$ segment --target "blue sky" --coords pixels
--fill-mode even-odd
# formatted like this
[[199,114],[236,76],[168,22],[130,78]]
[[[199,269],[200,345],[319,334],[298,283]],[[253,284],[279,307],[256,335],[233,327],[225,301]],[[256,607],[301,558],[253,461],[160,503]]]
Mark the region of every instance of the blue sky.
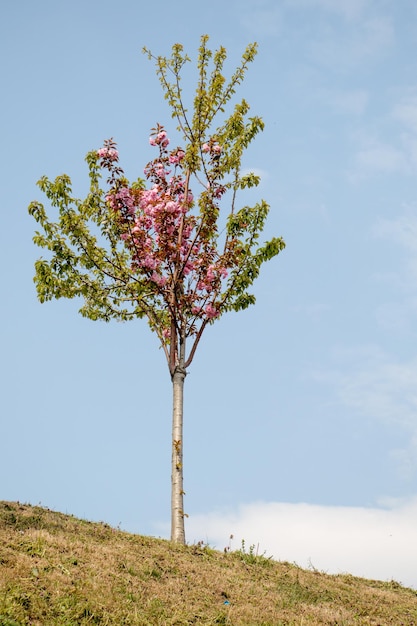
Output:
[[[174,128],[153,67],[140,50],[147,45],[155,54],[168,54],[173,43],[181,42],[193,60],[202,34],[209,33],[211,46],[226,46],[231,70],[249,42],[258,41],[260,51],[239,93],[267,126],[246,154],[246,166],[263,174],[258,193],[272,208],[264,237],[283,235],[287,250],[266,266],[256,285],[257,306],[228,316],[208,329],[186,379],[185,420],[185,480],[188,541],[207,540],[222,550],[232,533],[237,548],[242,538],[279,558],[333,573],[345,572],[417,586],[415,563],[417,559],[417,184],[417,6],[413,0],[256,0],[158,2],[156,6],[131,0],[48,1],[10,0],[1,6],[2,140],[1,258],[3,305],[0,309],[2,450],[0,457],[0,498],[39,504],[142,534],[169,536],[171,387],[163,354],[144,321],[121,324],[92,323],[77,314],[77,302],[60,301],[39,305],[32,280],[34,262],[42,253],[31,242],[36,223],[26,214],[30,200],[43,199],[35,184],[41,175],[70,174],[77,194],[82,195],[88,185],[84,155],[110,137],[115,137],[127,175],[136,179],[149,159],[148,130],[158,122]],[[183,90],[191,102],[194,86],[190,80]]]

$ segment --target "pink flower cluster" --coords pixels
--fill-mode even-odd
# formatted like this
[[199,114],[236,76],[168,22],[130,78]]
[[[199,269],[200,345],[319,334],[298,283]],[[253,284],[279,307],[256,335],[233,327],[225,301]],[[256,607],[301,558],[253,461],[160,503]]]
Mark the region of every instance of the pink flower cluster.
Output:
[[219,315],[219,309],[214,306],[210,303],[208,303],[205,307],[194,305],[192,308],[192,313],[197,316],[201,316],[203,314],[209,319],[213,319]]
[[117,161],[119,155],[117,150],[113,148],[103,147],[104,148],[100,148],[97,152],[98,157],[102,159],[107,159],[111,161]]
[[134,215],[136,208],[135,199],[128,187],[121,187],[106,195],[106,199],[110,206],[114,211],[119,211],[123,213],[125,212],[130,215]]
[[169,157],[169,163],[178,165],[183,159],[185,155],[185,153],[182,149],[178,149],[175,153],[171,153]]
[[[131,253],[132,270],[147,278],[168,307],[172,307],[173,295],[180,314],[189,316],[191,332],[196,332],[195,320],[212,320],[220,315],[220,297],[223,281],[227,278],[228,270],[233,264],[228,256],[219,254],[211,237],[199,227],[199,220],[191,211],[194,204],[193,194],[189,188],[189,177],[185,163],[185,151],[179,147],[168,153],[169,139],[163,127],[158,125],[149,140],[151,145],[159,148],[159,156],[145,166],[145,175],[152,185],[148,189],[129,187],[121,169],[112,163],[118,160],[118,153],[111,139],[97,153],[102,165],[110,171],[110,188],[106,198],[108,205],[118,215],[122,240]],[[205,200],[213,205],[213,215],[217,213],[218,208],[216,204],[226,190],[213,177]],[[202,145],[202,151],[214,159],[221,154],[222,148],[216,141],[210,141]],[[168,327],[162,332],[167,341],[171,331]],[[174,167],[174,174],[170,171],[169,166]]]
[[150,139],[149,140],[150,145],[154,146],[158,146],[159,144],[162,148],[166,148],[169,144],[169,139],[165,130],[162,129],[154,135],[151,135]]
[[201,277],[197,284],[197,289],[209,293],[213,292],[219,284],[222,278],[227,278],[228,273],[225,267],[213,265],[211,265],[203,272]]
[[214,156],[215,157],[219,157],[222,151],[222,148],[218,143],[211,141],[203,144],[201,149],[203,153],[208,153]]

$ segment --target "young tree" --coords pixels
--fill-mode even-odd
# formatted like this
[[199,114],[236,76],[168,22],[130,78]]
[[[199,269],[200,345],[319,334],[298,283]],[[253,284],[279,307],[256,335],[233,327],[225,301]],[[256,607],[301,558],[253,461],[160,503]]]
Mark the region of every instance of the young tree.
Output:
[[[249,104],[243,99],[231,108],[229,103],[256,54],[257,44],[250,44],[244,53],[240,64],[227,82],[223,74],[226,50],[222,47],[213,52],[208,47],[208,36],[202,36],[198,56],[198,81],[191,113],[186,109],[181,86],[181,70],[189,60],[180,44],[174,44],[170,58],[156,57],[144,50],[155,63],[158,76],[185,146],[172,148],[164,127],[158,124],[152,131],[150,142],[158,154],[144,169],[145,179],[129,183],[120,165],[117,147],[112,139],[105,141],[103,147],[88,154],[86,158],[89,167],[90,191],[84,200],[73,198],[70,178],[64,174],[51,181],[44,176],[37,183],[58,215],[56,222],[50,220],[41,202],[32,202],[28,210],[43,229],[34,236],[35,244],[50,251],[49,258],[37,260],[35,280],[39,301],[44,302],[53,298],[82,298],[81,315],[94,320],[145,318],[157,336],[165,354],[173,386],[171,536],[173,541],[185,544],[183,494],[183,390],[185,377],[206,326],[228,311],[239,311],[255,303],[255,297],[247,291],[258,276],[262,264],[276,255],[286,246],[282,238],[274,238],[260,246],[258,241],[270,208],[263,200],[251,207],[238,205],[238,192],[259,185],[259,176],[241,171],[242,154],[264,125],[260,117],[248,117]],[[101,186],[102,172],[107,172],[106,184]]]

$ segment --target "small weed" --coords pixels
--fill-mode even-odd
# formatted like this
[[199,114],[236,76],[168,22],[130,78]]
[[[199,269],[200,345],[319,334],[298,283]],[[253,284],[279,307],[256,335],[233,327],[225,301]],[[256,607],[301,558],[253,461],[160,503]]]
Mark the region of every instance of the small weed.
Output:
[[193,544],[191,547],[191,551],[193,555],[205,557],[209,557],[217,554],[217,552],[206,543],[204,541],[200,541],[196,543],[198,544]]
[[267,566],[271,565],[272,560],[272,556],[268,557],[265,556],[266,553],[260,554],[258,553],[259,545],[255,547],[255,544],[250,545],[249,550],[246,550],[245,540],[242,538],[241,548],[235,552],[240,558],[243,562],[249,565],[255,565]]

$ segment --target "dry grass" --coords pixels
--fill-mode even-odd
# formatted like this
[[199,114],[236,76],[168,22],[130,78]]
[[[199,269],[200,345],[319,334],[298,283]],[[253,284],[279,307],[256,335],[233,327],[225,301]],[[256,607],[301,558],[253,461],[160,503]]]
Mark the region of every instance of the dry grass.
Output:
[[347,575],[331,576],[317,572],[303,570],[294,565],[276,562],[249,552],[238,551],[224,554],[201,545],[183,547],[161,540],[125,533],[100,523],[91,523],[45,509],[17,503],[0,502],[0,626],[113,625],[170,625],[210,624],[279,626],[324,625],[333,626],[370,625],[417,626],[417,593],[398,584],[364,580]]

